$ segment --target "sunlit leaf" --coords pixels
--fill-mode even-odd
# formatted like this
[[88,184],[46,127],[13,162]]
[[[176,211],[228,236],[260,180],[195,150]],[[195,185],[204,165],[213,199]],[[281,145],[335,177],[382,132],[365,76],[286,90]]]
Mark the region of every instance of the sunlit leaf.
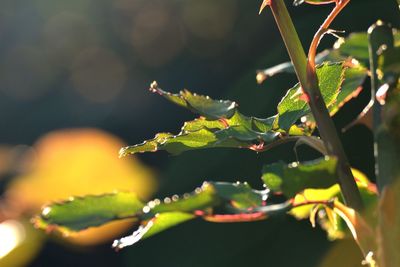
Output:
[[165,150],[172,154],[179,154],[186,151],[198,149],[211,148],[252,148],[253,145],[262,142],[270,143],[279,137],[279,132],[273,132],[263,133],[254,131],[241,126],[233,126],[228,128],[217,131],[214,131],[204,128],[195,131],[180,133],[178,135],[174,135],[166,133],[157,134],[155,138],[138,145],[126,147],[120,150],[120,156],[125,156],[129,154],[148,152],[154,152],[160,150]]
[[[330,115],[333,116],[348,102],[352,99],[357,97],[361,92],[363,88],[362,86],[367,76],[368,70],[358,64],[357,66],[349,67],[345,69],[344,80],[339,90],[339,92],[335,100],[328,104],[327,105]],[[305,118],[309,127],[314,127],[315,123],[313,118],[311,114],[308,114]]]
[[189,213],[179,212],[167,212],[165,213],[156,214],[155,217],[150,220],[142,225],[131,235],[114,241],[113,246],[116,249],[121,249],[125,247],[133,245],[139,241],[154,235],[158,233],[168,229],[179,224],[195,218],[195,215]]
[[179,154],[185,151],[198,149],[213,148],[246,148],[258,151],[262,151],[263,147],[286,135],[307,135],[309,133],[299,126],[292,125],[285,131],[279,128],[276,122],[276,116],[264,119],[252,117],[248,117],[240,113],[233,102],[225,100],[214,100],[210,98],[193,94],[186,90],[179,95],[172,94],[161,90],[157,87],[156,91],[174,103],[186,107],[202,116],[192,121],[185,122],[180,133],[176,134],[164,133],[159,133],[155,137],[140,144],[123,148],[120,151],[120,156],[125,156],[131,154],[149,152],[154,152],[160,150],[164,150],[172,154]]
[[[289,213],[298,219],[305,219],[310,216],[317,216],[318,221],[322,228],[327,232],[328,238],[333,240],[352,236],[344,220],[337,215],[331,214],[336,219],[329,218],[325,207],[319,206],[316,212],[314,203],[293,208]],[[326,189],[307,189],[296,195],[293,201],[294,206],[300,203],[311,203],[321,201],[326,201],[334,199],[338,199],[339,201],[343,201],[339,185],[336,184],[331,187]],[[378,201],[376,188],[375,184],[371,183],[363,173],[355,169],[351,169],[356,180],[366,211],[375,210]],[[313,212],[317,215],[311,213]]]
[[[289,90],[278,105],[278,124],[281,129],[288,130],[297,120],[306,115],[310,114],[310,109],[306,99],[302,99],[303,93],[299,84],[298,84]],[[323,64],[317,68],[317,73],[319,81],[319,86],[323,97],[327,106],[333,105],[340,91],[340,88],[344,79],[345,68],[343,63],[335,63],[333,64]]]
[[238,183],[214,182],[205,182],[202,186],[197,189],[191,194],[180,197],[177,196],[165,199],[164,201],[152,201],[148,203],[149,211],[151,213],[156,213],[176,211],[185,212],[192,212],[198,210],[202,210],[214,207],[220,207],[231,209],[245,210],[253,207],[261,206],[268,196],[268,191],[260,191],[254,190],[246,183]]
[[151,236],[178,224],[192,219],[196,217],[200,217],[207,221],[218,222],[237,222],[261,220],[273,215],[285,213],[291,209],[291,202],[267,205],[265,201],[267,201],[269,190],[258,191],[251,188],[247,183],[205,182],[202,186],[196,189],[193,193],[180,196],[176,195],[166,198],[162,201],[157,199],[150,201],[143,209],[143,213],[137,215],[141,225],[133,234],[115,241],[113,245],[115,248],[120,249],[134,244],[143,239]]
[[329,188],[337,182],[337,175],[336,171],[337,167],[337,158],[330,158],[326,157],[315,161],[300,163],[294,163],[288,164],[281,162],[276,163],[264,166],[262,173],[262,179],[269,189],[276,192],[282,192],[286,197],[291,198],[305,189],[314,188]]
[[[375,266],[375,262],[374,258],[376,255],[369,254],[376,251],[377,246],[376,242],[376,238],[374,226],[367,222],[363,216],[356,211],[346,206],[339,201],[335,201],[332,210],[341,217],[346,224],[352,235],[354,239],[358,244],[362,251],[365,257],[365,263],[374,264],[369,266]],[[395,265],[387,265],[390,266],[397,266]]]
[[228,100],[214,100],[207,96],[198,95],[186,90],[181,91],[179,94],[174,94],[164,91],[158,87],[158,83],[152,82],[150,89],[151,91],[157,93],[178,105],[186,108],[194,112],[211,119],[226,118],[232,117],[235,112],[237,106],[236,103]]
[[353,67],[346,68],[344,76],[344,80],[341,87],[336,99],[331,105],[328,105],[329,111],[332,117],[345,103],[358,96],[362,89],[362,85],[367,77],[367,69],[361,66],[355,66]]
[[135,194],[126,192],[118,192],[120,193],[107,194],[95,196],[75,197],[63,202],[51,204],[43,208],[41,215],[36,218],[36,225],[41,228],[46,229],[51,229],[52,226],[60,226],[68,231],[79,231],[94,226],[98,226],[117,219],[122,219],[132,217],[137,213],[142,210],[143,204],[136,196]]

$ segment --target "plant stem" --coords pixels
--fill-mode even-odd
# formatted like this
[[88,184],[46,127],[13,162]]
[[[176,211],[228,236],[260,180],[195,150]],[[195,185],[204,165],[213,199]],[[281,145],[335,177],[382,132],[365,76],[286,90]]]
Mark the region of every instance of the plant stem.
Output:
[[308,70],[307,58],[292,21],[283,0],[271,0],[270,6],[279,29],[290,57],[293,63],[299,81],[304,93],[308,96],[310,108],[315,119],[320,134],[329,154],[338,158],[338,181],[346,204],[351,207],[357,210],[361,210],[363,206],[362,200],[352,173],[344,150],[337,133],[336,129],[327,109],[319,88],[318,81],[315,70],[311,69]]
[[320,27],[314,36],[314,37],[310,46],[308,56],[308,60],[309,68],[313,70],[315,73],[315,59],[317,48],[319,44],[320,41],[324,35],[329,29],[328,29],[330,25],[336,17],[342,10],[350,1],[351,0],[339,0],[341,1],[337,2],[335,7],[334,8]]
[[374,134],[374,145],[375,169],[376,179],[379,191],[380,193],[386,185],[392,183],[396,173],[392,170],[396,170],[397,163],[395,159],[398,158],[398,152],[396,152],[396,146],[390,134],[390,130],[383,126],[381,118],[382,110],[381,105],[375,99],[379,87],[383,85],[379,80],[377,75],[378,59],[377,51],[384,45],[389,49],[394,47],[393,35],[391,27],[385,24],[380,20],[368,29],[369,49],[369,53],[371,77],[371,99],[367,107],[372,108],[373,118],[373,125],[372,129]]

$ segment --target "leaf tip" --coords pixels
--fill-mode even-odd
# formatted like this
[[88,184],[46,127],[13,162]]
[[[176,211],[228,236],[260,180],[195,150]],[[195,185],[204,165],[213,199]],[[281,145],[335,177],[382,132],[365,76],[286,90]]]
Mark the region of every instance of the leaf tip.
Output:
[[157,81],[154,81],[150,84],[149,91],[155,93],[159,93],[160,95],[160,89],[158,85]]
[[256,80],[258,84],[262,84],[267,78],[267,74],[266,76],[262,71],[258,71],[256,75]]
[[130,147],[123,147],[119,150],[118,154],[120,159],[121,158],[122,158],[128,155],[129,154],[128,152],[128,148]]
[[133,234],[113,241],[112,248],[113,248],[117,251],[118,251],[128,246],[131,246],[135,244],[140,241],[153,225],[153,223],[154,219],[149,221],[146,225],[140,225],[138,229],[132,233]]

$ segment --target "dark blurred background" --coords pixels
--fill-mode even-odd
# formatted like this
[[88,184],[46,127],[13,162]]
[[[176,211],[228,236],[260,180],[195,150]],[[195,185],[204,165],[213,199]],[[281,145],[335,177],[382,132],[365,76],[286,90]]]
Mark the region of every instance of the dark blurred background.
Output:
[[[27,219],[48,201],[62,199],[71,195],[106,192],[116,189],[133,189],[146,199],[190,192],[204,180],[225,181],[249,181],[253,187],[261,188],[260,173],[262,164],[282,160],[291,161],[296,159],[290,145],[259,154],[245,150],[223,149],[188,152],[178,156],[170,156],[163,152],[142,155],[125,160],[117,160],[119,146],[139,143],[161,131],[177,133],[185,120],[196,116],[147,91],[152,80],[157,80],[161,88],[175,93],[184,88],[219,99],[230,99],[239,102],[241,113],[262,117],[273,115],[278,101],[296,80],[292,75],[282,75],[269,79],[262,85],[256,85],[255,71],[289,60],[270,11],[257,15],[261,0],[84,0],[0,0],[0,144],[0,187],[1,191],[0,222],[0,266],[160,266],[164,267],[241,266],[359,266],[360,256],[352,242],[329,242],[321,229],[312,229],[308,221],[298,222],[288,216],[260,222],[236,224],[214,224],[197,220],[176,227],[117,253],[111,249],[112,239],[131,232],[129,224],[120,225],[80,238],[65,239],[45,236],[31,227]],[[335,22],[333,28],[347,32],[364,31],[379,18],[398,27],[400,23],[399,9],[395,0],[352,0]],[[342,136],[351,164],[373,178],[372,134],[362,126],[357,126]],[[288,0],[288,6],[305,47],[309,44],[315,31],[332,6],[307,6],[293,7]],[[367,85],[363,94],[338,114],[335,119],[339,129],[347,124],[362,108],[369,98]],[[321,44],[321,49],[332,46],[334,39],[328,36]],[[300,151],[301,160],[316,156],[304,149]],[[340,265],[340,259],[347,259],[347,265]],[[7,247],[12,240],[16,246]]]

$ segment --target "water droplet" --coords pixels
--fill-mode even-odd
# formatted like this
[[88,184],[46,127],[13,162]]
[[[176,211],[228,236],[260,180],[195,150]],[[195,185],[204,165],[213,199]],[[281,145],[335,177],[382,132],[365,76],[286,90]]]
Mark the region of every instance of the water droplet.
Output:
[[156,206],[155,201],[150,201],[148,204],[148,205],[150,208],[154,208]]
[[296,162],[294,162],[290,164],[289,167],[294,168],[296,168],[299,164]]
[[157,205],[161,204],[161,201],[159,199],[155,199],[154,201],[155,205]]
[[43,208],[42,212],[42,216],[45,217],[47,217],[51,211],[51,208],[47,206],[48,207]]
[[179,200],[179,196],[177,195],[173,195],[172,197],[172,201],[178,201]]
[[169,197],[165,197],[167,198],[164,198],[164,203],[168,204],[171,203],[171,199]]
[[143,210],[143,213],[147,213],[150,212],[151,208],[148,206],[144,206],[142,210]]
[[201,185],[202,189],[204,189],[209,186],[209,183],[207,182],[203,182],[202,187]]

